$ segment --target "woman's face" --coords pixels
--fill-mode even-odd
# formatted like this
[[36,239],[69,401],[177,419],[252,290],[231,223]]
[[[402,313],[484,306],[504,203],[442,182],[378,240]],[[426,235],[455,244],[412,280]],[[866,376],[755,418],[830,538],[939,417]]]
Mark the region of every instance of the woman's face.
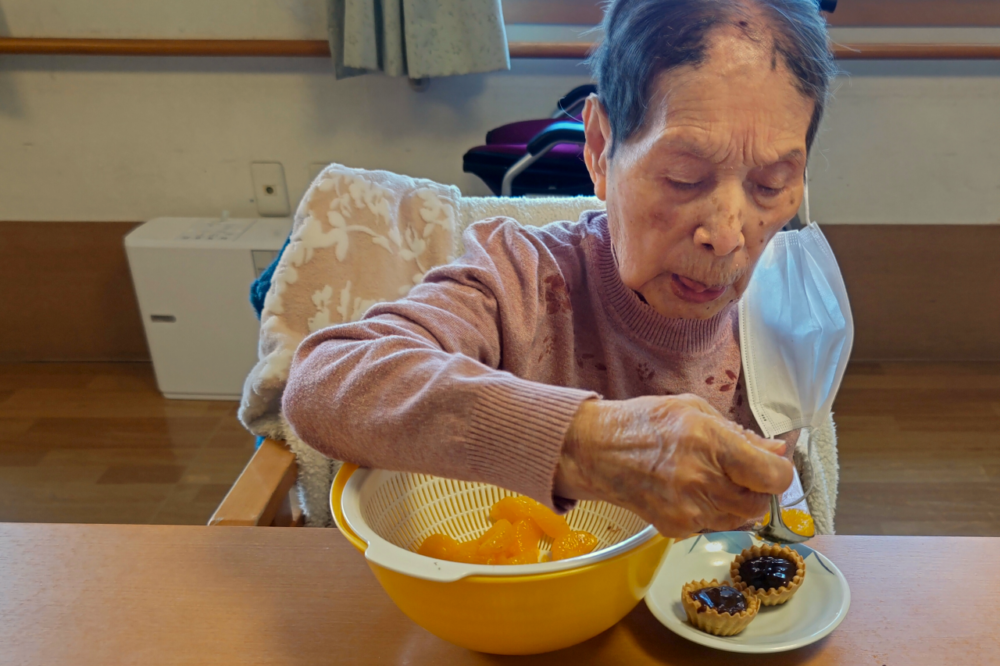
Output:
[[710,318],[742,295],[764,247],[796,213],[801,203],[806,159],[806,137],[815,104],[796,89],[793,76],[767,40],[752,42],[739,29],[719,28],[710,36],[707,60],[697,67],[685,66],[662,75],[655,85],[643,129],[609,156],[611,137],[607,116],[596,97],[589,98],[584,116],[587,136],[585,159],[594,181],[596,194],[607,203],[609,226],[623,282],[664,317],[696,319]]

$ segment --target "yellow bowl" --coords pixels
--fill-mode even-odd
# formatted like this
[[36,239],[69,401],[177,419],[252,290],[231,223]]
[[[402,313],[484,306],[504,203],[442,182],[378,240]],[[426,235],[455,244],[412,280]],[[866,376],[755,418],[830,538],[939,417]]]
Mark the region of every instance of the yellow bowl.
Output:
[[[470,576],[454,582],[438,582],[400,573],[369,561],[369,566],[384,589],[397,606],[416,623],[444,640],[477,651],[499,654],[536,654],[572,646],[605,631],[629,613],[645,595],[672,541],[656,534],[653,538],[611,558],[577,568],[528,575]],[[342,534],[361,552],[367,551],[367,543],[347,525],[342,508],[343,491],[357,466],[344,464],[335,479],[331,493],[331,507]]]

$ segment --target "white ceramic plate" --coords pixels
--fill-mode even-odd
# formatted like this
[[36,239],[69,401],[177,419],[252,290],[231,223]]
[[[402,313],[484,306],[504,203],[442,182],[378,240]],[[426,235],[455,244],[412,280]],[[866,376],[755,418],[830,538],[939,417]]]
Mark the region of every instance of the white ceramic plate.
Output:
[[690,581],[716,579],[729,582],[729,569],[733,558],[746,548],[762,542],[746,532],[728,532],[698,536],[673,544],[645,599],[652,613],[671,631],[698,644],[726,651],[748,653],[775,653],[803,647],[821,639],[833,631],[845,617],[850,605],[850,590],[844,575],[826,557],[803,544],[793,546],[806,561],[806,575],[801,587],[787,603],[774,607],[761,607],[757,616],[743,632],[734,637],[716,637],[700,631],[689,624],[680,600],[681,586]]

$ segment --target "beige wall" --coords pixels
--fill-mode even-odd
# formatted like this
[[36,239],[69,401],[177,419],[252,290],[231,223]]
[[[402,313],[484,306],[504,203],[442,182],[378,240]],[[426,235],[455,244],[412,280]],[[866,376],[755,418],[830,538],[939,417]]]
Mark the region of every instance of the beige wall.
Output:
[[64,37],[153,38],[200,38],[320,39],[325,37],[325,0],[0,0],[0,10],[12,34],[22,37]]
[[[376,75],[334,82],[325,59],[148,59],[0,56],[0,220],[77,221],[141,220],[156,216],[255,215],[249,168],[251,161],[281,161],[293,199],[306,188],[312,163],[334,161],[367,168],[382,168],[457,184],[470,196],[487,193],[481,182],[461,172],[461,154],[481,141],[485,131],[504,122],[548,115],[557,96],[589,78],[581,64],[563,61],[514,61],[511,72],[434,80],[426,93],[413,92],[405,81]],[[1000,63],[855,63],[843,64],[853,75],[841,78],[811,164],[814,217],[828,223],[990,224],[1000,222]],[[0,0],[0,33],[21,36],[323,38],[325,28],[321,0]],[[963,29],[947,31],[854,31],[837,33],[837,39],[1000,41],[1000,31]],[[512,25],[511,38],[545,38],[546,30]],[[555,28],[560,39],[577,34],[574,28]]]
[[[0,360],[134,360],[148,357],[120,240],[132,222],[159,216],[255,215],[249,165],[253,160],[281,161],[293,199],[307,187],[311,164],[329,161],[397,171],[459,185],[468,194],[486,194],[483,184],[461,172],[461,155],[491,128],[512,120],[547,116],[559,94],[590,78],[578,62],[514,61],[512,72],[434,80],[426,93],[413,92],[405,81],[375,76],[335,82],[326,59],[149,59],[0,56],[0,316],[12,324],[0,329]],[[844,63],[852,76],[841,78],[812,160],[814,218],[844,225],[828,231],[851,290],[858,331],[854,358],[964,360],[1000,358],[997,309],[981,305],[996,302],[1000,289],[995,260],[999,226],[937,226],[958,224],[995,225],[1000,219],[1000,63],[856,63]],[[325,28],[321,0],[0,0],[0,35],[35,36],[263,38],[322,39]],[[1000,41],[1000,30],[836,30],[838,41]],[[579,40],[577,27],[507,26],[512,40]],[[72,224],[12,224],[4,221],[72,222]]]
[[518,63],[513,73],[434,80],[426,93],[413,92],[405,80],[376,76],[334,82],[326,60],[164,60],[57,58],[0,58],[0,220],[140,220],[159,215],[202,216],[228,210],[235,216],[254,215],[249,165],[254,161],[281,161],[291,193],[301,193],[306,186],[311,162],[336,161],[358,167],[386,169],[460,185],[469,194],[486,193],[479,181],[460,172],[463,151],[482,142],[486,130],[509,120],[547,116],[560,92],[588,79],[570,63]]

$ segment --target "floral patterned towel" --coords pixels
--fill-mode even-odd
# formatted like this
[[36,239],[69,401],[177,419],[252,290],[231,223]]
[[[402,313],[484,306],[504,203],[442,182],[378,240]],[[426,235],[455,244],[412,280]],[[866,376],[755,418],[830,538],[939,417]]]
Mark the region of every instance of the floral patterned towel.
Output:
[[326,168],[315,180],[297,209],[289,244],[278,265],[262,310],[259,361],[246,380],[240,412],[241,421],[257,435],[286,439],[291,434],[280,418],[280,401],[294,351],[307,335],[326,326],[359,320],[372,304],[403,297],[430,269],[454,259],[457,243],[457,213],[460,194],[458,188],[382,171],[365,171],[334,164]]

